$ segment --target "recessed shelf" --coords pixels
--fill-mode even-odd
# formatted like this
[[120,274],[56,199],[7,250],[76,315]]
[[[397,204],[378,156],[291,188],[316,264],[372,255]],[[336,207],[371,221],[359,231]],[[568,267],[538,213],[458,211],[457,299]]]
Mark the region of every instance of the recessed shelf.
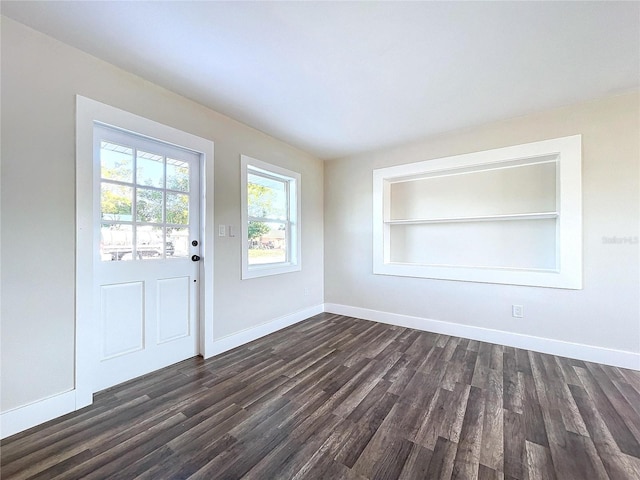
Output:
[[567,137],[373,170],[373,273],[377,274],[452,280],[577,289],[582,288],[581,225],[581,136]]
[[500,221],[534,220],[549,219],[553,219],[558,217],[558,212],[540,212],[538,213],[508,214],[496,215],[457,217],[429,218],[425,219],[401,219],[385,221],[384,223],[390,225],[432,224],[441,223],[483,222]]

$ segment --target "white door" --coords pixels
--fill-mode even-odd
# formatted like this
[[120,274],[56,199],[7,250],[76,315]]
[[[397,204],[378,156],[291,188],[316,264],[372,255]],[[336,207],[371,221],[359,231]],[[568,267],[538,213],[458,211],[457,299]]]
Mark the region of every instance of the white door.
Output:
[[96,184],[94,226],[94,325],[99,332],[96,356],[97,362],[94,392],[191,357],[197,354],[198,281],[200,245],[199,231],[200,203],[200,154],[104,126],[96,125],[94,132],[94,177]]

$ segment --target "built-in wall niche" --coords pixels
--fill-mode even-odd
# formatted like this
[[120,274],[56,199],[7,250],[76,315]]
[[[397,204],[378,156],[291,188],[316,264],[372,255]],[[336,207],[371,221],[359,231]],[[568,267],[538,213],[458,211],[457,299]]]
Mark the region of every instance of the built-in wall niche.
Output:
[[374,186],[374,273],[379,274],[576,289],[582,288],[581,189],[581,135],[373,170]]

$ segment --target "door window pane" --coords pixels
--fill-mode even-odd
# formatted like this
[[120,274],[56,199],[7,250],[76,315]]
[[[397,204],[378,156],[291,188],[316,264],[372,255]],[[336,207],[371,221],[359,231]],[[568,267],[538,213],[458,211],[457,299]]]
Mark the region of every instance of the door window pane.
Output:
[[104,141],[101,141],[100,159],[101,169],[101,178],[108,179],[132,183],[133,181],[133,149],[131,148]]
[[137,163],[136,172],[136,183],[140,185],[151,186],[160,188],[164,188],[164,161],[162,156],[142,151],[138,151],[137,154],[136,165]]
[[140,222],[158,223],[162,223],[163,209],[163,192],[160,190],[155,190],[142,188],[138,188],[137,191],[136,219]]
[[167,258],[184,258],[189,256],[190,248],[190,242],[189,227],[184,228],[167,228],[166,255]]
[[166,212],[167,218],[166,223],[169,224],[188,225],[189,221],[189,196],[185,194],[180,194],[168,192],[166,193],[167,201],[167,208]]
[[132,213],[132,205],[133,189],[132,187],[106,182],[101,182],[101,217],[103,220],[120,221],[131,221]]
[[136,246],[137,258],[145,260],[147,259],[162,258],[164,250],[164,233],[162,227],[142,226],[138,226],[136,230]]
[[178,160],[167,158],[166,166],[167,184],[166,188],[169,189],[185,192],[189,192],[189,167],[188,163]]
[[132,134],[130,143],[127,133],[100,127],[102,138],[94,137],[99,154],[100,172],[100,210],[101,236],[99,254],[102,261],[142,260],[175,258],[190,259],[191,255],[200,250],[191,245],[190,214],[190,202],[199,200],[190,196],[197,196],[198,184],[191,188],[191,176],[198,171],[198,154],[186,151],[148,139],[139,139]]
[[287,257],[286,247],[287,245],[287,231],[285,223],[249,221],[248,228],[248,239],[249,243],[248,258],[249,265],[252,265],[287,262]]
[[111,261],[132,260],[133,240],[132,226],[125,224],[102,224],[101,228],[100,249],[101,261]]

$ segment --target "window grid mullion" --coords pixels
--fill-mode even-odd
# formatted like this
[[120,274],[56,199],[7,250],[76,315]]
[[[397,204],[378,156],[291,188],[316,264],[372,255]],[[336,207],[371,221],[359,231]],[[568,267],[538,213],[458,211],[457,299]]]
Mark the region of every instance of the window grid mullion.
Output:
[[129,182],[118,180],[101,177],[100,181],[102,182],[100,183],[107,183],[115,185],[123,186],[128,187],[133,187],[134,185],[135,184]]
[[291,182],[287,181],[285,184],[285,200],[287,223],[286,221],[285,230],[286,239],[285,246],[285,261],[290,262],[291,243],[290,220],[291,215],[290,204],[290,188]]
[[167,229],[166,225],[167,221],[167,165],[167,159],[166,155],[163,155],[163,206],[162,210],[163,214],[162,219],[162,259],[166,258],[167,242]]
[[290,221],[287,219],[281,219],[265,217],[257,217],[249,216],[247,220],[253,222],[274,223],[287,223]]
[[136,261],[138,256],[137,253],[137,221],[138,215],[137,208],[137,192],[138,188],[137,181],[137,162],[138,150],[134,145],[133,150],[133,183],[134,191],[133,189],[132,210],[132,261]]

